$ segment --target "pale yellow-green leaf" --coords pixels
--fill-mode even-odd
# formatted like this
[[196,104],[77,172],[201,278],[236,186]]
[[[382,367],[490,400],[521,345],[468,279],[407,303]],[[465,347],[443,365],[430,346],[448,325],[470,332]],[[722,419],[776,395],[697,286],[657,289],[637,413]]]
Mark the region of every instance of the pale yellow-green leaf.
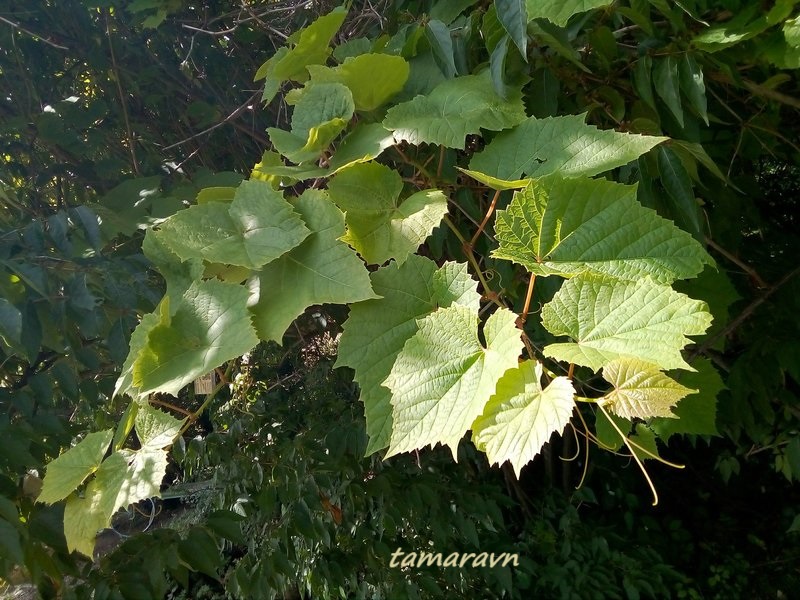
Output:
[[603,369],[603,377],[614,387],[599,401],[608,410],[621,417],[629,419],[647,419],[651,417],[667,417],[676,418],[671,409],[682,399],[688,395],[697,392],[682,385],[666,375],[655,365],[633,358],[621,358],[606,365]]
[[522,467],[535,457],[554,432],[561,432],[569,421],[575,406],[574,396],[575,392],[571,381],[565,377],[557,377],[543,388],[541,382],[543,371],[541,363],[533,361],[526,361],[506,372],[498,382],[495,392],[486,405],[482,415],[476,419],[472,426],[474,444],[486,453],[490,462],[500,464],[508,460],[519,478]]

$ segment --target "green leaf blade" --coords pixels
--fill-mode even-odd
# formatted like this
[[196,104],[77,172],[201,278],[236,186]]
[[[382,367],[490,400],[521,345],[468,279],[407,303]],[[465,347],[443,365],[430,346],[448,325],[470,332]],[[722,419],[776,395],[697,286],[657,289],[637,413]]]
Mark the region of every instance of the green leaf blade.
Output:
[[41,491],[37,499],[41,503],[51,504],[67,498],[86,478],[98,469],[113,437],[113,429],[88,434],[84,439],[48,464]]
[[448,446],[456,460],[458,442],[483,409],[495,389],[496,383],[505,372],[516,365],[522,344],[516,325],[516,314],[501,308],[489,318],[484,329],[486,348],[482,346],[478,336],[478,313],[459,304],[447,308],[441,308],[418,322],[418,331],[405,344],[383,385],[391,390],[393,427],[387,457],[438,443]]
[[369,274],[361,260],[347,245],[338,239],[345,233],[344,216],[321,190],[308,190],[294,203],[294,208],[303,218],[312,233],[301,244],[281,257],[265,266],[258,274],[259,284],[259,294],[257,303],[250,307],[260,339],[281,342],[284,333],[294,319],[308,307],[315,304],[330,303],[342,304],[361,301],[376,297],[370,283]]
[[621,280],[634,281],[646,275],[663,284],[695,276],[712,260],[698,242],[652,210],[643,207],[636,201],[636,188],[608,181],[582,178],[564,179],[557,175],[549,175],[531,183],[523,190],[516,193],[508,208],[497,212],[495,231],[500,246],[491,256],[517,262],[535,274],[545,276],[556,274],[567,278],[585,272],[608,275]]
[[511,181],[529,177],[534,178],[557,172],[565,177],[592,176],[626,164],[667,139],[662,137],[620,133],[608,130],[601,130],[585,123],[585,115],[540,118],[530,117],[511,130],[499,134],[480,152],[473,157],[469,165],[470,169],[501,180]]
[[174,313],[170,318],[162,314],[161,320],[148,332],[146,345],[142,348],[133,365],[133,384],[141,394],[160,392],[174,395],[184,386],[228,360],[241,356],[259,342],[246,307],[248,292],[243,286],[212,280],[195,283],[188,289]]
[[518,478],[523,466],[535,457],[554,432],[561,432],[569,421],[575,406],[574,396],[575,392],[571,381],[565,377],[557,377],[544,389],[541,383],[543,371],[541,364],[531,361],[527,361],[505,373],[498,383],[494,394],[486,405],[483,413],[473,424],[473,440],[477,448],[484,451],[492,464],[510,461]]
[[406,342],[418,329],[417,320],[441,307],[457,304],[478,311],[480,298],[476,290],[476,282],[470,277],[466,264],[446,263],[439,269],[432,260],[412,254],[401,266],[393,262],[371,274],[373,291],[382,298],[361,302],[353,305],[348,319],[343,327],[336,367],[348,366],[354,369],[366,415],[369,440],[367,455],[380,450],[389,444],[392,422],[389,390],[381,385],[389,374],[396,359]]
[[183,260],[201,259],[209,262],[236,265],[254,269],[262,266],[299,244],[310,233],[302,221],[282,195],[274,190],[265,181],[244,181],[237,191],[233,202],[229,204],[214,202],[193,206],[174,215],[161,224],[158,233],[159,239]]
[[382,124],[394,132],[395,140],[417,145],[424,143],[435,144],[464,150],[466,135],[479,133],[481,129],[497,131],[513,126],[526,118],[519,89],[510,91],[507,99],[500,98],[493,89],[489,71],[477,75],[470,75],[448,80],[440,84],[427,96],[420,96],[391,108]]
[[544,351],[546,356],[598,370],[618,358],[629,357],[652,363],[663,369],[692,369],[681,356],[680,350],[690,341],[686,336],[703,334],[712,322],[705,303],[693,300],[647,278],[634,282],[623,283],[606,277],[580,275],[566,281],[551,301],[542,308],[542,324],[551,334],[569,336],[575,342],[550,344]]
[[353,247],[368,263],[381,264],[392,258],[401,263],[423,243],[447,212],[447,199],[440,190],[426,190],[416,193],[401,201],[402,179],[396,171],[377,163],[354,164],[339,172],[329,183],[328,189],[331,199],[346,215],[347,233],[341,238]]
[[637,359],[626,358],[613,361],[603,368],[603,378],[614,386],[613,390],[607,393],[602,400],[603,406],[618,416],[628,419],[646,419],[654,417],[676,418],[671,409],[683,398],[698,391],[685,387],[666,375],[656,366]]
[[527,11],[528,19],[544,18],[559,26],[566,26],[570,18],[574,15],[611,4],[611,0],[526,0]]

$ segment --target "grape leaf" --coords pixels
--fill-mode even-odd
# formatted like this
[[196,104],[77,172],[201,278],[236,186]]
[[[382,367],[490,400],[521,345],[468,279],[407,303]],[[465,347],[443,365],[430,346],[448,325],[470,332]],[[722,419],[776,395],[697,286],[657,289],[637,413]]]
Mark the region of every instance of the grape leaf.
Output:
[[40,502],[51,504],[68,497],[86,478],[97,470],[106,452],[113,437],[113,429],[88,434],[85,438],[59,456],[48,464],[41,491],[37,499]]
[[243,286],[213,280],[196,282],[187,290],[172,316],[162,310],[159,322],[149,330],[146,343],[134,361],[132,383],[143,394],[157,392],[176,394],[182,387],[226,361],[240,356],[259,343],[246,306],[248,293]]
[[523,466],[533,459],[554,432],[561,432],[569,421],[575,405],[574,397],[575,391],[571,381],[565,377],[557,377],[543,390],[541,382],[543,371],[541,363],[533,361],[526,361],[506,372],[497,384],[496,391],[484,408],[484,413],[472,424],[473,440],[477,448],[485,452],[490,462],[500,464],[509,459],[518,478]]
[[629,358],[621,358],[608,363],[603,369],[603,378],[615,387],[599,401],[608,410],[621,417],[629,419],[657,417],[676,418],[671,409],[682,399],[688,395],[697,392],[682,385],[666,375],[656,366],[637,359]]
[[330,43],[344,21],[347,11],[344,7],[337,7],[328,14],[319,18],[310,25],[290,38],[290,42],[296,40],[295,45],[290,49],[284,47],[278,50],[275,55],[262,64],[255,75],[254,80],[266,79],[263,101],[268,103],[273,99],[279,88],[281,81],[292,80],[302,83],[308,79],[307,65],[324,64],[327,60],[331,52]]
[[262,266],[299,244],[310,233],[302,221],[282,195],[265,182],[252,180],[243,182],[237,191],[233,202],[228,204],[213,202],[193,206],[172,216],[159,226],[159,239],[183,260],[198,258],[209,262],[236,265],[254,269]]
[[596,180],[585,178],[564,179],[559,175],[553,174],[531,182],[524,190],[516,192],[508,208],[497,212],[495,229],[499,248],[492,253],[493,257],[511,260],[526,267],[532,273],[543,276],[554,275],[570,277],[582,272],[606,274],[619,279],[634,281],[647,275],[662,283],[695,276],[703,270],[704,264],[712,264],[712,260],[697,241],[652,210],[641,206],[636,199],[636,187],[624,185],[601,179]]
[[171,445],[182,429],[185,419],[179,420],[164,412],[153,407],[146,403],[141,403],[135,415],[135,426],[137,436],[143,449],[152,450],[159,450]]
[[573,15],[611,4],[613,0],[526,0],[527,12],[528,19],[544,18],[559,26],[566,26],[568,21]]
[[606,277],[583,274],[566,281],[551,301],[542,308],[542,324],[551,334],[569,336],[575,342],[550,344],[544,351],[546,356],[598,370],[614,360],[623,357],[637,358],[654,364],[663,369],[692,369],[681,356],[680,351],[688,342],[687,335],[702,335],[712,320],[705,303],[694,300],[648,278],[643,278],[636,282],[622,282]]
[[166,285],[166,294],[171,304],[176,305],[185,291],[189,288],[192,282],[201,278],[204,269],[202,260],[198,258],[191,258],[183,261],[170,249],[168,244],[162,239],[164,235],[152,229],[148,229],[142,243],[142,250],[145,256],[151,261],[165,281]]
[[482,346],[478,333],[478,312],[458,304],[446,308],[442,308],[418,321],[418,330],[405,344],[383,385],[392,391],[391,397],[393,425],[387,457],[439,443],[449,447],[456,461],[459,440],[483,410],[501,376],[509,369],[516,366],[523,345],[515,323],[517,315],[503,307],[489,317],[483,331],[486,347]]
[[709,359],[697,358],[692,362],[692,366],[696,368],[696,372],[683,371],[674,375],[678,382],[692,388],[696,388],[700,392],[688,396],[679,402],[673,410],[674,415],[679,418],[654,418],[649,423],[649,427],[666,443],[673,434],[708,435],[719,435],[716,425],[716,408],[717,396],[725,387],[721,377]]
[[333,174],[344,168],[356,163],[369,161],[377,157],[386,149],[394,145],[393,134],[379,123],[370,124],[360,124],[344,137],[330,161],[329,165],[331,170],[329,174]]
[[459,304],[477,312],[481,298],[476,291],[476,283],[469,275],[466,264],[447,262],[440,268],[430,259],[413,254],[400,267],[395,261],[371,274],[373,291],[382,298],[352,304],[349,317],[343,326],[336,367],[349,366],[355,370],[355,379],[359,385],[365,409],[369,439],[367,455],[380,450],[388,445],[392,426],[389,390],[381,385],[389,374],[397,356],[406,342],[418,330],[417,319],[425,316],[438,308]]
[[347,232],[341,239],[351,245],[369,263],[380,264],[392,258],[401,263],[423,243],[447,212],[447,199],[440,190],[426,190],[416,193],[400,202],[399,198],[403,185],[400,174],[386,166],[376,163],[354,164],[343,170],[330,180],[328,190],[331,198],[346,215]]
[[139,398],[139,388],[133,384],[133,379],[134,365],[142,350],[146,347],[149,334],[161,321],[160,315],[162,310],[169,310],[170,301],[167,295],[158,307],[157,312],[144,315],[131,336],[128,355],[125,361],[118,379],[115,385],[114,396],[123,394],[127,394],[134,398]]
[[312,80],[302,91],[297,100],[292,117],[291,128],[289,132],[279,128],[267,128],[270,140],[277,151],[295,164],[316,159],[346,127],[354,112],[355,107],[352,94],[347,87],[339,83],[317,83]]
[[258,273],[259,287],[258,302],[249,309],[253,312],[255,326],[260,339],[281,342],[283,334],[294,319],[310,305],[325,303],[344,303],[356,302],[376,297],[371,287],[368,272],[360,259],[347,245],[337,239],[345,233],[344,216],[329,199],[325,192],[317,190],[308,190],[293,204],[311,230],[311,234],[298,246],[266,266]]
[[64,531],[69,551],[77,550],[88,556],[92,557],[97,531],[108,526],[114,513],[120,508],[147,498],[160,496],[160,485],[165,475],[167,464],[167,452],[159,449],[144,448],[137,451],[121,450],[110,455],[100,466],[94,479],[88,483],[83,500],[74,495],[69,498],[65,507],[64,522]]
[[582,175],[592,176],[626,164],[667,139],[663,137],[645,136],[598,129],[592,125],[586,125],[584,114],[538,119],[534,117],[528,118],[512,129],[499,134],[480,152],[474,155],[469,165],[469,169],[503,180],[518,180],[524,177],[540,177],[558,171],[564,178]]
[[343,64],[332,68],[320,65],[307,67],[313,82],[334,82],[343,84],[351,91],[356,111],[371,111],[381,106],[403,89],[410,72],[409,65],[403,57],[384,54],[372,54],[368,53],[346,59]]
[[411,100],[390,108],[383,123],[386,128],[393,130],[396,141],[405,141],[412,144],[431,143],[464,150],[466,135],[479,133],[481,129],[498,131],[515,125],[526,119],[520,90],[510,90],[506,100],[497,95],[492,86],[490,73],[486,71],[482,74],[459,77],[442,82],[429,95],[420,95]]

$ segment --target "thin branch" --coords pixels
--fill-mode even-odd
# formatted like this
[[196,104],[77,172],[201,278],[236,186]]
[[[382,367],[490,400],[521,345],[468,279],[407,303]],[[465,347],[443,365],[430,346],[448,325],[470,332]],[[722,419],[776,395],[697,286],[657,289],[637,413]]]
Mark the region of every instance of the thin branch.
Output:
[[756,282],[757,286],[761,289],[765,289],[769,287],[768,285],[754,269],[742,261],[737,257],[719,245],[713,240],[710,238],[706,238],[706,244],[741,269]]
[[125,98],[120,81],[120,74],[116,60],[114,51],[112,38],[110,32],[109,18],[108,17],[109,12],[107,10],[104,14],[106,26],[106,33],[109,45],[112,67],[123,114],[126,129],[129,151],[131,155],[132,165],[136,175],[140,177],[140,172],[135,150],[134,142]]
[[57,49],[64,50],[69,50],[69,48],[52,42],[45,38],[39,35],[4,17],[0,16],[0,21],[20,31],[29,35],[35,39],[39,41],[43,42],[52,47]]
[[699,355],[704,353],[710,349],[719,339],[727,336],[735,330],[746,320],[752,315],[755,310],[784,285],[800,272],[800,265],[785,275],[780,280],[752,302],[734,319],[725,327],[710,337],[690,355],[688,362],[690,363]]
[[250,98],[237,108],[225,118],[217,123],[183,140],[162,148],[163,151],[169,150],[187,143],[209,133],[214,130],[226,124],[237,117],[243,112],[250,107],[261,91],[259,90],[254,93]]

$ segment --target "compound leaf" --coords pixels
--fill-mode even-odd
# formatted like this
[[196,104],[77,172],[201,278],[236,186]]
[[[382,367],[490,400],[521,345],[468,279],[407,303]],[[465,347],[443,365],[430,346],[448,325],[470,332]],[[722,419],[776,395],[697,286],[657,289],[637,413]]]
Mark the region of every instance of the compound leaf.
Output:
[[476,290],[476,283],[469,275],[466,264],[447,262],[440,268],[430,259],[413,254],[401,266],[393,262],[371,274],[372,288],[382,298],[356,303],[351,308],[349,317],[344,324],[336,366],[349,366],[355,370],[355,379],[359,385],[365,409],[369,439],[367,455],[380,450],[388,446],[392,425],[390,391],[380,385],[389,374],[397,356],[406,342],[418,329],[417,320],[441,307],[457,304],[478,311],[480,298]]
[[356,302],[376,297],[371,288],[368,272],[363,263],[349,247],[337,239],[345,233],[344,216],[323,191],[308,190],[293,204],[311,230],[311,234],[298,246],[266,266],[258,273],[259,287],[258,302],[249,309],[253,312],[255,326],[260,339],[281,342],[283,334],[294,319],[312,304]]
[[550,344],[544,351],[547,356],[598,370],[617,358],[628,357],[637,358],[654,364],[663,369],[692,369],[681,356],[680,350],[689,342],[686,336],[703,334],[712,321],[705,303],[694,300],[646,277],[636,282],[622,282],[606,277],[583,274],[566,281],[551,301],[542,308],[542,324],[551,334],[569,336],[575,342]]
[[472,424],[473,440],[477,448],[485,452],[490,462],[500,464],[509,459],[518,478],[523,466],[533,459],[554,432],[561,432],[569,421],[575,406],[574,396],[575,392],[571,381],[565,377],[557,377],[544,389],[541,383],[543,369],[540,363],[526,360],[517,367],[507,371],[497,383],[496,390],[485,407],[483,414]]
[[585,124],[586,114],[543,118],[530,117],[509,131],[500,133],[484,149],[473,157],[469,165],[470,169],[502,180],[518,180],[524,177],[540,177],[557,171],[564,177],[573,177],[581,175],[592,176],[626,164],[668,138],[621,133],[610,130],[599,130],[595,126]]
[[478,312],[458,304],[446,308],[442,308],[418,321],[418,331],[406,342],[383,385],[391,390],[393,427],[387,457],[438,443],[448,446],[457,461],[457,443],[479,415],[495,390],[496,383],[508,369],[516,366],[523,345],[515,323],[517,315],[503,307],[489,317],[483,330],[486,346],[482,346],[478,333]]
[[515,193],[509,208],[497,212],[495,231],[500,246],[491,256],[513,261],[524,266],[533,274],[570,277],[582,272],[602,273],[618,279],[633,281],[647,275],[662,283],[695,276],[703,270],[703,266],[712,262],[700,244],[689,235],[653,211],[640,205],[636,199],[636,187],[624,185],[601,179],[595,180],[586,178],[564,179],[559,175],[550,175],[529,183],[525,189]]
[[464,76],[442,82],[427,96],[420,95],[389,110],[383,123],[386,128],[393,130],[396,141],[405,141],[411,144],[431,143],[464,150],[466,135],[479,133],[481,129],[498,131],[515,125],[526,119],[520,90],[509,90],[507,99],[501,98],[493,89],[490,72],[486,71],[479,75]]

